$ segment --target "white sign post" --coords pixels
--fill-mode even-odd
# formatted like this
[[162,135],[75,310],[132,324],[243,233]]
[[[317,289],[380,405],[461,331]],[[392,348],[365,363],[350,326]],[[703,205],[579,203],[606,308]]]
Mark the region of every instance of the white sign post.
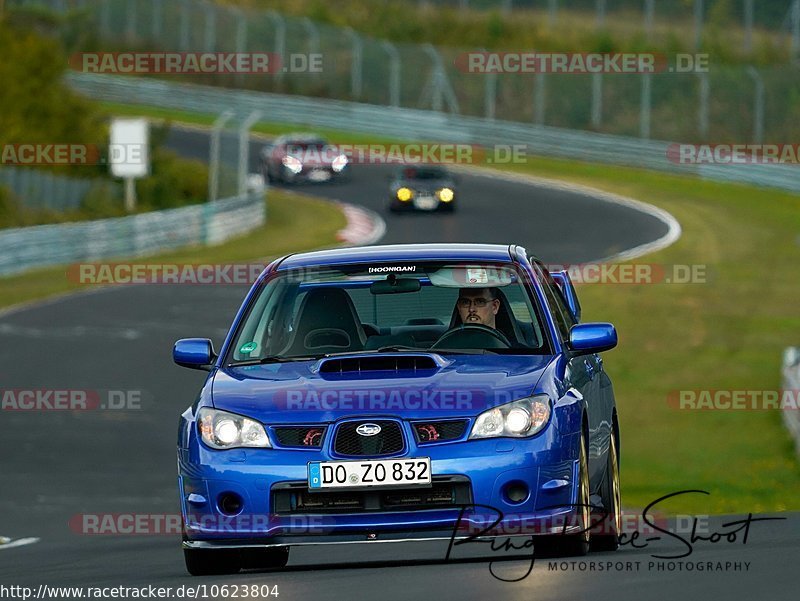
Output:
[[149,174],[150,169],[149,152],[149,122],[145,119],[130,119],[114,118],[111,123],[110,134],[109,157],[110,170],[113,176],[123,178],[125,182],[125,207],[128,212],[134,211],[136,206],[135,179],[145,177]]

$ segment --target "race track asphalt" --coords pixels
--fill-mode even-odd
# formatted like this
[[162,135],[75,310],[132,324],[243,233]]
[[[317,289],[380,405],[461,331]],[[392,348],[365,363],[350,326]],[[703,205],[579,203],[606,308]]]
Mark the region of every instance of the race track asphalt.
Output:
[[[277,584],[281,599],[381,599],[568,599],[796,599],[793,587],[800,529],[797,514],[784,514],[786,521],[753,524],[747,543],[697,543],[691,572],[666,564],[661,571],[651,554],[669,554],[684,548],[676,540],[655,541],[647,549],[624,548],[614,554],[590,554],[585,561],[624,563],[599,571],[598,564],[549,571],[547,560],[539,559],[529,577],[516,583],[494,579],[485,560],[445,564],[419,560],[442,558],[442,550],[396,547],[382,551],[363,545],[350,549],[309,549],[291,556],[289,570],[197,579],[185,573],[178,534],[135,535],[83,534],[84,515],[104,514],[175,515],[177,511],[175,439],[178,416],[193,400],[205,374],[175,367],[170,357],[174,339],[193,336],[210,337],[218,346],[246,290],[241,286],[114,286],[0,314],[0,358],[3,389],[108,390],[141,391],[141,409],[81,411],[0,411],[0,535],[15,541],[35,536],[37,543],[0,546],[0,585],[141,586],[196,586],[200,584]],[[388,226],[383,242],[516,242],[550,262],[574,262],[602,258],[664,236],[667,225],[651,216],[580,193],[472,175],[460,175],[460,207],[453,215],[390,215],[384,211],[388,168],[363,166],[348,183],[305,186],[297,190],[366,207],[382,214]],[[169,138],[169,145],[188,156],[206,157],[207,140],[204,133],[180,132]],[[494,565],[496,572],[510,579],[526,573],[528,561],[509,561]],[[741,563],[743,571],[708,571],[710,566]],[[711,530],[723,529],[716,517]],[[606,362],[613,371],[613,354]]]

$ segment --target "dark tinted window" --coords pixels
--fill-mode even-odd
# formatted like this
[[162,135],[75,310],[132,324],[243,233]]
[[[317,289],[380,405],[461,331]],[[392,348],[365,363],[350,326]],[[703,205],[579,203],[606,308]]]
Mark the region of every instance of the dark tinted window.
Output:
[[558,329],[562,340],[566,342],[569,338],[569,332],[572,326],[576,323],[571,313],[568,309],[565,301],[560,290],[550,274],[537,261],[537,274],[540,279],[549,307],[551,314]]
[[448,177],[448,172],[444,169],[432,167],[406,167],[400,171],[400,176],[406,179],[426,180],[435,179],[443,179]]

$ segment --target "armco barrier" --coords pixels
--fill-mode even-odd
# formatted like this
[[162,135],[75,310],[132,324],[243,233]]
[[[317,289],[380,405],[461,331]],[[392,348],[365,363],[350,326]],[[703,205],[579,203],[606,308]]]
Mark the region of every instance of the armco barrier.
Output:
[[32,209],[43,209],[61,212],[79,209],[83,201],[90,192],[106,196],[111,195],[122,197],[119,183],[107,179],[97,178],[82,178],[68,177],[29,167],[0,166],[0,185],[9,189],[22,206]]
[[230,109],[245,117],[256,109],[262,112],[264,121],[322,127],[370,133],[411,141],[431,141],[488,145],[525,145],[531,154],[644,168],[696,175],[709,180],[743,183],[800,192],[800,170],[783,164],[719,165],[681,165],[668,159],[669,142],[648,140],[498,120],[447,114],[440,112],[259,92],[169,82],[146,78],[72,73],[67,76],[70,84],[78,91],[96,99],[114,102],[142,104],[215,115]]
[[111,219],[0,230],[0,275],[10,275],[34,268],[85,261],[86,262],[125,257],[136,257],[195,244],[208,245],[218,244],[234,236],[248,232],[264,224],[266,220],[266,207],[262,193],[255,193],[247,196],[226,199],[208,203]]
[[[795,396],[800,388],[800,348],[796,347],[789,347],[784,351],[783,366],[783,386],[784,390],[792,391]],[[794,441],[798,456],[800,456],[800,411],[787,406],[783,410],[783,420]]]

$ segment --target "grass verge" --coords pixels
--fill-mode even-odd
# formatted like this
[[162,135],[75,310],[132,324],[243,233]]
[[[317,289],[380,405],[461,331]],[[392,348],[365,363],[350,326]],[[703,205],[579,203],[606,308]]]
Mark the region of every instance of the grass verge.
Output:
[[[594,2],[583,2],[581,9],[568,2],[559,3],[557,19],[552,23],[546,2],[515,3],[517,9],[506,15],[502,9],[502,2],[481,3],[495,10],[476,10],[450,2],[447,6],[435,2],[411,5],[407,0],[373,2],[367,7],[362,0],[341,0],[335,4],[322,0],[300,0],[290,3],[279,0],[216,0],[221,4],[261,10],[272,9],[297,17],[308,17],[317,22],[340,27],[351,27],[360,33],[395,42],[428,43],[459,48],[518,49],[536,49],[542,52],[633,52],[638,51],[691,52],[694,48],[693,12],[690,2],[663,2],[657,7],[653,30],[645,34],[641,3],[629,3],[626,11],[619,2],[609,3],[609,12],[602,27],[598,27]],[[776,32],[756,27],[753,39],[753,53],[747,52],[741,17],[731,1],[711,3],[704,19],[703,51],[712,53],[720,63],[788,60],[787,44],[776,41]],[[780,22],[787,10],[784,4],[762,0],[758,7],[757,18],[760,22],[768,15],[773,22]]]
[[[800,268],[800,196],[773,190],[727,184],[627,168],[530,157],[528,163],[511,166],[514,171],[583,184],[643,200],[667,210],[679,220],[684,230],[681,239],[669,248],[638,261],[668,265],[705,264],[711,278],[706,284],[580,285],[585,321],[599,320],[615,322],[620,334],[620,346],[606,355],[606,365],[614,380],[622,429],[622,481],[624,505],[641,508],[664,494],[685,489],[704,489],[712,495],[682,496],[663,509],[683,513],[757,512],[800,509],[800,467],[777,411],[696,411],[671,409],[666,400],[673,391],[704,389],[776,390],[781,386],[779,368],[783,347],[800,343],[800,320],[796,299]],[[309,239],[306,229],[288,220],[288,201],[275,195],[269,228],[280,225],[279,211],[284,210],[284,227],[295,229],[264,235],[263,242],[295,248],[332,241],[332,233]],[[67,290],[62,270],[22,276],[28,298]],[[140,114],[188,123],[209,124],[214,118],[128,106],[119,114]],[[332,139],[342,138],[355,143],[395,141],[337,131],[324,131]],[[234,260],[224,247],[201,250],[205,259],[190,253],[190,260]],[[255,130],[272,135],[299,128],[262,123]],[[254,252],[252,243],[230,242]],[[305,198],[297,207],[310,207],[311,200]],[[1,292],[0,303],[8,303],[8,293]],[[327,223],[319,212],[315,224]],[[304,235],[299,240],[290,231]]]
[[544,159],[532,159],[514,170],[583,184],[643,200],[669,211],[682,224],[683,236],[674,246],[630,263],[706,266],[708,283],[623,285],[589,284],[578,286],[586,321],[611,321],[619,328],[620,346],[606,355],[606,364],[614,382],[622,429],[622,484],[625,506],[642,507],[668,492],[700,488],[712,494],[684,496],[663,507],[678,512],[717,513],[800,509],[800,467],[778,411],[675,410],[666,403],[669,395],[681,390],[780,390],[780,364],[783,347],[800,344],[800,315],[797,310],[797,286],[800,279],[800,196],[747,186],[724,184],[639,170]]

